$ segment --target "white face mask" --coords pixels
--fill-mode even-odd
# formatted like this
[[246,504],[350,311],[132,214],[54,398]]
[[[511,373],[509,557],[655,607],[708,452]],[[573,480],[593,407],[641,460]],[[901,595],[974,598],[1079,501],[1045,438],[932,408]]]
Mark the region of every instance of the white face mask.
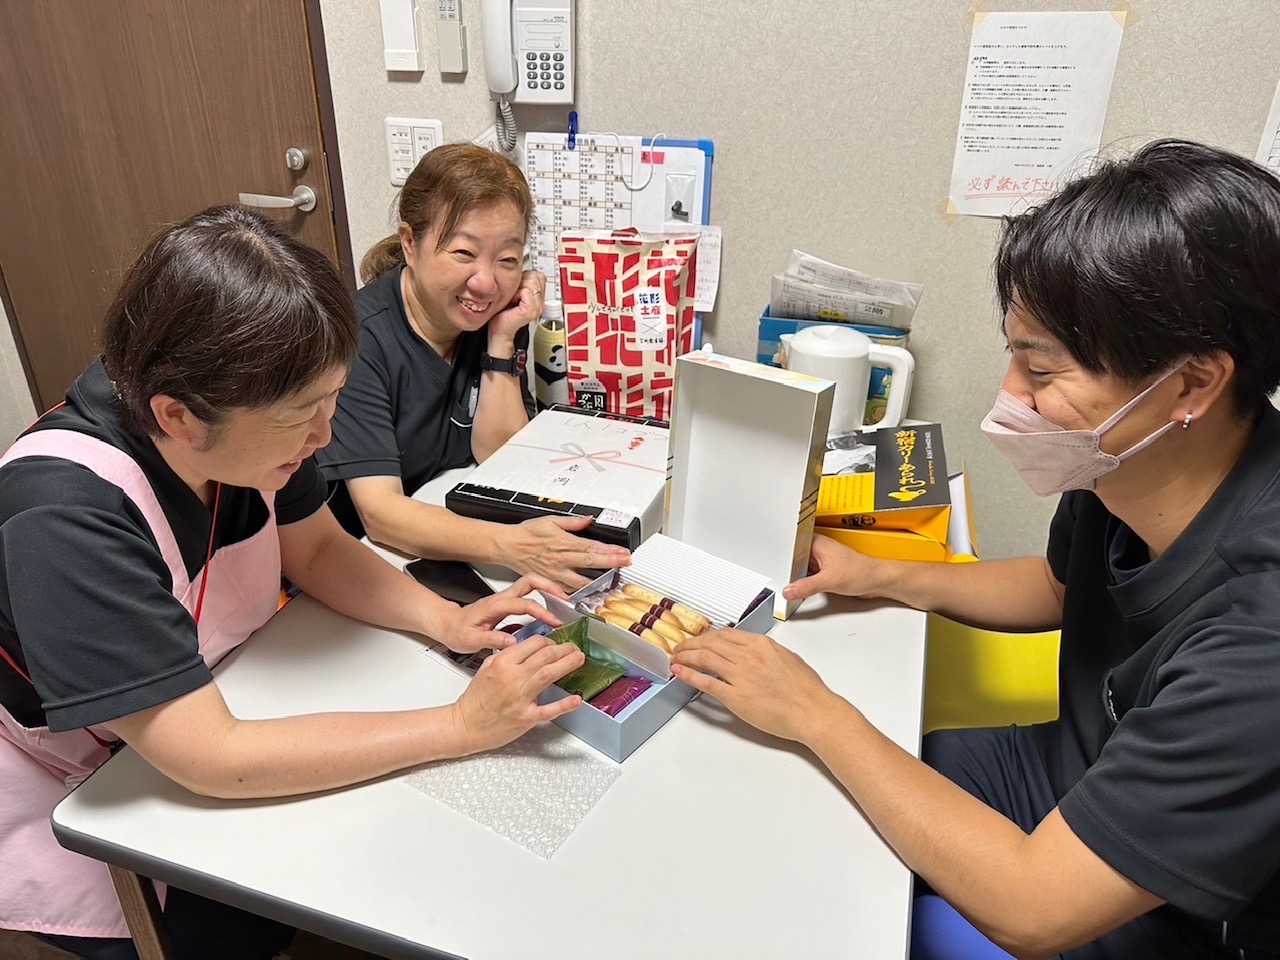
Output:
[[1033,493],[1043,497],[1071,490],[1092,490],[1098,478],[1116,469],[1122,462],[1149,446],[1176,426],[1179,421],[1170,421],[1119,455],[1102,452],[1100,439],[1147,395],[1182,366],[1178,363],[1093,430],[1079,429],[1069,430],[1051,422],[1002,389],[991,411],[981,424],[981,429],[1012,465]]

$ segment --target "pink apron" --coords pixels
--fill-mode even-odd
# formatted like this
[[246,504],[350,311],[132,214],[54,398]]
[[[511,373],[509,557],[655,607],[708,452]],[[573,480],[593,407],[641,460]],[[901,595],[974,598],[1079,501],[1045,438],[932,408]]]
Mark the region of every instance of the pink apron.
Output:
[[[54,838],[49,821],[54,806],[109,757],[110,730],[100,727],[53,733],[46,728],[26,729],[0,706],[0,927],[79,937],[129,937],[129,933],[105,864],[63,849]],[[190,581],[172,531],[141,467],[126,453],[106,443],[74,431],[48,429],[20,437],[0,460],[0,466],[22,457],[51,456],[81,464],[123,491],[145,517],[171,574],[174,595],[194,617],[202,579],[208,578],[198,622],[199,651],[210,668],[270,618],[278,606],[281,565],[273,492],[262,491],[269,513],[263,529],[246,540],[218,549],[200,576]]]

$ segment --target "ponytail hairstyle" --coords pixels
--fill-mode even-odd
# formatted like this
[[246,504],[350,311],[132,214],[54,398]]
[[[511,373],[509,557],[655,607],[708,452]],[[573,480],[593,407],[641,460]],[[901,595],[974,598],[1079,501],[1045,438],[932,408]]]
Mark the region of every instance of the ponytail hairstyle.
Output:
[[[518,167],[506,157],[485,147],[470,143],[453,143],[440,146],[426,153],[408,177],[399,197],[399,219],[409,226],[417,243],[438,226],[437,250],[452,236],[460,219],[473,208],[486,207],[505,200],[513,203],[527,228],[533,217],[533,201],[527,181]],[[392,268],[404,263],[404,255],[398,234],[393,234],[377,242],[366,252],[360,267],[361,281],[367,283]]]

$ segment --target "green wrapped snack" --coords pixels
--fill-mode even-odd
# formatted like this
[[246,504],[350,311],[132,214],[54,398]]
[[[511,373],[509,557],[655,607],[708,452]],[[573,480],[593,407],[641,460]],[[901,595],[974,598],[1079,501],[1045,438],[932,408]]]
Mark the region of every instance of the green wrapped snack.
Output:
[[586,657],[589,653],[588,620],[584,617],[554,629],[547,634],[548,638],[557,643],[571,643],[578,647]]
[[598,661],[588,659],[583,666],[557,682],[557,686],[570,693],[580,694],[584,700],[588,700],[600,693],[625,674],[624,669]]

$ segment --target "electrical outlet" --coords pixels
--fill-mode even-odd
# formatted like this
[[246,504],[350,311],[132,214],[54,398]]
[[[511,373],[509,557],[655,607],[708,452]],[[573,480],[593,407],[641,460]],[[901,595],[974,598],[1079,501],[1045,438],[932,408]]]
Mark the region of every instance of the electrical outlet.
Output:
[[443,142],[442,124],[440,120],[387,117],[384,124],[390,183],[401,187],[422,156]]

